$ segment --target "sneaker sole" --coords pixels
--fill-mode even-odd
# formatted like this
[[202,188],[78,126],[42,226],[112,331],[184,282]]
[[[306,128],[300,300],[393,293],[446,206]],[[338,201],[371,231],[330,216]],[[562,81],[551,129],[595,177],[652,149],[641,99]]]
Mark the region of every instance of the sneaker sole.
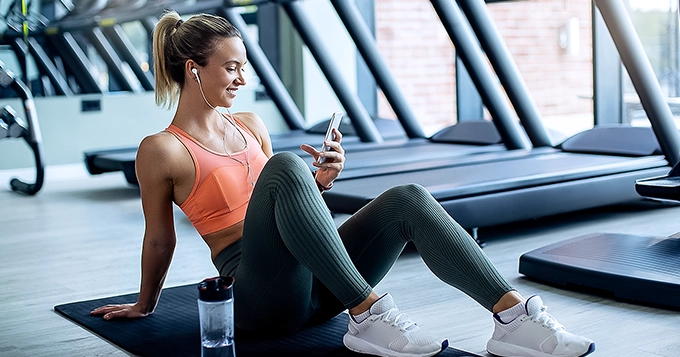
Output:
[[448,348],[448,340],[443,340],[440,350],[421,354],[403,353],[388,350],[379,346],[373,344],[349,334],[345,334],[343,338],[343,343],[345,347],[354,352],[379,356],[388,357],[427,357],[434,356],[440,353],[445,349]]
[[[494,356],[505,357],[521,356],[534,357],[555,357],[555,355],[549,354],[519,346],[498,341],[490,340],[487,345],[487,352]],[[595,351],[595,343],[591,343],[585,353],[574,357],[583,357],[588,355]]]

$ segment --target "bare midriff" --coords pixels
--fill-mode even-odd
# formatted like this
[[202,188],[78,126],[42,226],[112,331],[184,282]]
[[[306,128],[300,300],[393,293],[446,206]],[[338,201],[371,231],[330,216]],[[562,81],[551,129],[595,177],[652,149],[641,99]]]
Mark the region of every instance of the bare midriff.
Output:
[[219,231],[207,234],[202,237],[210,249],[211,253],[211,258],[214,260],[217,255],[224,249],[240,239],[243,234],[244,221],[241,221],[233,225]]

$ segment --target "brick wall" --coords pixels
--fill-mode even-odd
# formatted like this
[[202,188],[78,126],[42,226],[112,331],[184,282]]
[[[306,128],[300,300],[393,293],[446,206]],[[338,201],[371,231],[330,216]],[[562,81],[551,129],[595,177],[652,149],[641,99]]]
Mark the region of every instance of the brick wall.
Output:
[[[590,115],[592,111],[592,61],[590,0],[525,0],[489,4],[488,7],[498,29],[502,35],[542,115],[546,118],[579,115]],[[445,31],[428,0],[376,0],[376,36],[379,47],[423,126],[430,131],[455,123],[455,86],[454,49]],[[578,18],[580,50],[576,56],[559,47],[559,29],[567,24],[570,18]],[[381,116],[394,117],[387,103],[381,99],[379,106]]]
[[[424,127],[443,127],[455,123],[455,86],[454,49],[449,38],[428,1],[424,0],[376,0],[376,39],[382,53],[419,120]],[[379,100],[379,115],[385,117],[395,117],[385,100]]]

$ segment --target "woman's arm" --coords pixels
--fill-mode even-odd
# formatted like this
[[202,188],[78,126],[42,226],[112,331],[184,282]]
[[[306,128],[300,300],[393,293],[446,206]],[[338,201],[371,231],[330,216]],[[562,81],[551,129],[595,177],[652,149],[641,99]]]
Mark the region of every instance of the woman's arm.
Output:
[[104,319],[130,318],[145,317],[153,312],[157,304],[174,251],[176,242],[173,213],[173,179],[170,174],[174,166],[178,164],[172,157],[176,157],[163,143],[168,138],[158,134],[146,138],[140,145],[136,160],[136,172],[140,187],[143,211],[145,219],[145,228],[142,251],[141,266],[142,275],[141,279],[140,294],[137,302],[133,304],[109,305],[95,309],[90,314],[97,315],[103,315]]

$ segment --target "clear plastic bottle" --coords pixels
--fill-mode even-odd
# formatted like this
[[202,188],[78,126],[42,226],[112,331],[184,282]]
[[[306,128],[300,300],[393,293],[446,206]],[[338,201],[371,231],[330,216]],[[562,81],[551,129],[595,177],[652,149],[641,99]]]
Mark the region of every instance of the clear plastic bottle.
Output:
[[206,279],[199,283],[198,287],[199,293],[198,305],[202,348],[201,357],[235,357],[234,339],[233,304],[233,285],[234,279],[231,277],[215,277]]

